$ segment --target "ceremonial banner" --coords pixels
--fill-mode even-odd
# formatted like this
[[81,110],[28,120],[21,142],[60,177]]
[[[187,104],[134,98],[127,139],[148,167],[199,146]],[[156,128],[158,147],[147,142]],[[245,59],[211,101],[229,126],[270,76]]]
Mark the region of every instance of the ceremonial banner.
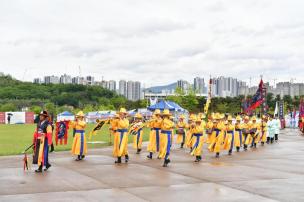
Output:
[[280,101],[279,104],[279,117],[280,119],[284,119],[284,101]]
[[35,116],[34,112],[25,112],[25,123],[28,124],[33,124],[34,122],[34,116]]
[[250,101],[249,107],[246,109],[246,113],[250,112],[250,111],[254,110],[258,107],[263,103],[265,103],[265,106],[263,106],[263,109],[264,113],[267,109],[267,108],[265,100],[265,90],[263,81],[262,78],[259,84],[259,86],[255,94]]

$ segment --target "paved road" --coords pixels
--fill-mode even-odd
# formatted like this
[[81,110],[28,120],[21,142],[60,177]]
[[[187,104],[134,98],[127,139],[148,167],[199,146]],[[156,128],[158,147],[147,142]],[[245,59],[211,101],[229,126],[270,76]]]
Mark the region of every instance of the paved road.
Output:
[[68,152],[60,152],[51,154],[50,158],[53,166],[50,171],[42,174],[36,174],[32,171],[23,173],[22,164],[22,156],[0,157],[0,201],[112,201],[158,201],[209,201],[238,201],[242,202],[261,201],[284,201],[288,202],[299,201],[304,201],[304,136],[299,135],[297,130],[286,129],[282,132],[279,143],[269,145],[245,152],[235,153],[231,156],[224,153],[220,159],[216,159],[204,149],[203,161],[197,165],[186,151],[175,148],[171,156],[172,164],[167,168],[161,167],[162,160],[148,160],[144,157],[148,154],[135,155],[134,149],[130,151],[131,160],[128,165],[114,165],[111,155],[111,148],[91,150],[84,162],[75,162]]

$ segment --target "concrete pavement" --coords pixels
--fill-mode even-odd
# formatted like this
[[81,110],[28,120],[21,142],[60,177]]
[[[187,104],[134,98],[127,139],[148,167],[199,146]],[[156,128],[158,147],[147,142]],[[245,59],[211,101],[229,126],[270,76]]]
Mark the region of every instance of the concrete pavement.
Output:
[[215,159],[213,154],[208,153],[205,145],[202,163],[193,163],[194,159],[188,152],[175,147],[171,155],[171,163],[168,168],[161,167],[162,160],[147,160],[145,149],[141,155],[136,155],[134,150],[130,149],[130,160],[129,164],[114,165],[114,160],[111,156],[111,147],[89,150],[89,154],[83,162],[75,162],[69,152],[59,152],[50,154],[51,170],[42,174],[36,174],[33,170],[24,172],[22,166],[22,156],[14,156],[0,157],[0,201],[126,201],[197,201],[238,201],[242,202],[259,201],[284,201],[288,202],[299,201],[304,201],[304,136],[301,136],[297,130],[285,129],[280,136],[280,141],[272,145],[260,146],[255,150],[244,151],[228,156],[226,152],[222,153],[220,159]]

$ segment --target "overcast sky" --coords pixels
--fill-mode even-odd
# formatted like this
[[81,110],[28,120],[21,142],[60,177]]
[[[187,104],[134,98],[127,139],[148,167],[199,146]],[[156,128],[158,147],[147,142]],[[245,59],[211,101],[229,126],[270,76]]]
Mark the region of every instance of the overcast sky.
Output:
[[114,79],[138,80],[144,83],[146,87],[161,84],[167,84],[181,78],[192,81],[194,76],[200,76],[208,78],[210,74],[214,76],[232,76],[247,81],[252,77],[253,81],[258,79],[260,74],[264,74],[264,79],[273,83],[273,79],[284,80],[296,78],[296,82],[304,82],[304,0],[298,0],[122,0],[0,0],[0,72],[9,73],[17,78],[31,81],[35,77],[41,77],[45,75],[59,75],[65,72],[74,76],[79,75],[78,65],[81,67],[81,76],[92,75],[99,79],[103,78],[107,80]]

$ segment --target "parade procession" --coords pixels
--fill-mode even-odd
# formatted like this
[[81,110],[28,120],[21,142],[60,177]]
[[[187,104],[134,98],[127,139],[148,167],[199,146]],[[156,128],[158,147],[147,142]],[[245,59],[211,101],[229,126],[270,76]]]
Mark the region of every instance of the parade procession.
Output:
[[[174,155],[175,150],[183,150],[188,153],[189,159],[193,158],[195,163],[201,162],[204,156],[203,148],[207,148],[207,152],[214,154],[214,158],[218,159],[224,155],[237,155],[241,152],[249,152],[257,150],[261,147],[266,147],[279,141],[279,135],[282,128],[278,113],[274,114],[267,113],[265,102],[265,90],[262,79],[257,91],[250,103],[246,103],[248,108],[243,109],[241,113],[234,114],[215,112],[210,112],[209,107],[211,100],[211,88],[202,112],[196,113],[181,113],[177,114],[165,105],[157,105],[151,108],[153,114],[149,119],[138,112],[132,115],[123,107],[112,116],[105,119],[97,119],[96,124],[91,132],[86,129],[86,118],[83,111],[79,111],[75,116],[74,120],[57,121],[55,133],[56,145],[61,144],[67,144],[68,134],[71,129],[73,136],[73,141],[71,150],[71,154],[75,159],[75,161],[83,161],[90,152],[87,145],[87,141],[91,140],[92,136],[101,135],[110,135],[110,141],[113,142],[113,150],[114,164],[118,165],[123,163],[127,163],[131,160],[133,155],[138,155],[142,153],[146,153],[146,160],[151,161],[155,159],[162,159],[162,166],[167,168],[169,164],[174,164],[170,157]],[[33,149],[33,164],[37,164],[38,168],[35,172],[40,173],[48,170],[51,166],[51,159],[49,159],[49,148],[52,144],[52,136],[54,129],[51,119],[47,111],[42,111],[39,115],[39,120],[34,134],[32,147]],[[149,132],[147,143],[143,143],[144,129]],[[99,131],[107,125],[109,129],[107,134],[103,134]],[[28,164],[28,158],[25,151],[24,164],[25,169]],[[130,146],[136,151],[132,154],[128,150]],[[257,109],[260,109],[254,113],[252,112]]]

